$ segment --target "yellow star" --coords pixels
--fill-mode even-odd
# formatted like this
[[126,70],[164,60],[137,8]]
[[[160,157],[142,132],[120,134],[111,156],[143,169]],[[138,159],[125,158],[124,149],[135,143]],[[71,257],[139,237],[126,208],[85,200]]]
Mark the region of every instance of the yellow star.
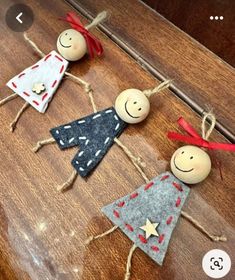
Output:
[[149,219],[146,219],[146,225],[145,225],[139,228],[143,230],[144,230],[146,235],[146,239],[147,239],[152,235],[153,235],[158,237],[159,235],[156,229],[157,226],[158,228],[159,223],[151,223]]

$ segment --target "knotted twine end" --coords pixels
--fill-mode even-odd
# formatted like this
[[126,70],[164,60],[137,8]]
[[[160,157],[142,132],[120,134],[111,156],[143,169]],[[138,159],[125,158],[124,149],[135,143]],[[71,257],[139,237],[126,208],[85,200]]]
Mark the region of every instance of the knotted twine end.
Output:
[[86,245],[89,245],[92,241],[103,237],[108,235],[116,230],[118,227],[116,224],[115,226],[111,228],[103,233],[99,235],[93,236],[88,237],[85,242]]
[[66,182],[61,185],[57,187],[57,191],[63,192],[64,191],[70,188],[70,186],[71,188],[78,175],[77,171],[75,169],[71,174],[71,175]]
[[26,102],[18,112],[15,118],[11,124],[10,125],[10,131],[13,132],[14,132],[14,131],[16,128],[18,122],[25,110],[29,107],[29,103]]
[[223,235],[219,236],[211,235],[211,239],[215,242],[221,242],[219,241],[223,242],[226,242],[227,240],[227,238]]
[[52,138],[50,138],[43,140],[37,142],[35,147],[32,148],[32,151],[35,153],[37,153],[42,147],[46,145],[55,143],[56,142],[54,138],[50,137]]
[[85,240],[84,244],[85,242],[85,245],[89,245],[94,239],[94,236],[90,236]]

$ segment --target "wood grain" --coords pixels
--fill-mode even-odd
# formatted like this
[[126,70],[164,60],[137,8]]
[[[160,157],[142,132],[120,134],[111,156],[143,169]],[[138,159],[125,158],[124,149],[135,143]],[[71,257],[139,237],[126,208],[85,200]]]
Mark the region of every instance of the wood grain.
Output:
[[[193,0],[170,0],[166,1],[154,0],[144,0],[144,2],[154,9],[160,14],[199,42],[232,66],[235,67],[235,43],[234,39],[235,19],[235,2],[232,0],[225,0],[221,1],[207,0],[208,1],[200,0],[195,1]],[[210,16],[223,16],[223,20],[210,20]]]
[[[17,279],[25,280],[52,279],[116,280],[123,279],[126,259],[131,245],[131,241],[118,230],[110,236],[85,247],[84,241],[88,235],[100,233],[113,225],[99,212],[102,206],[132,191],[144,182],[120,149],[115,144],[93,174],[87,179],[78,178],[72,190],[62,194],[57,192],[55,186],[61,183],[68,177],[72,170],[70,162],[77,148],[62,152],[55,145],[48,146],[36,155],[32,153],[31,146],[39,139],[47,137],[50,128],[92,113],[92,109],[87,97],[79,87],[70,81],[65,79],[44,116],[31,108],[21,120],[15,134],[9,132],[9,123],[23,102],[19,99],[8,104],[0,109],[0,148],[1,152],[0,163],[1,168],[0,179],[0,268],[0,279],[8,280]],[[206,279],[201,267],[201,259],[208,250],[216,247],[223,249],[234,259],[235,255],[234,249],[234,182],[235,156],[228,153],[218,152],[218,158],[223,164],[224,181],[221,182],[218,170],[213,169],[209,178],[202,184],[192,187],[191,196],[183,209],[196,218],[212,232],[219,234],[223,232],[229,238],[227,243],[214,244],[194,228],[186,220],[181,219],[173,235],[163,268],[159,267],[138,249],[133,257],[133,274],[131,280],[148,278],[153,279],[197,280]],[[139,125],[129,126],[120,138],[133,152],[140,155],[147,164],[146,174],[151,178],[167,169],[169,160],[174,150],[181,144],[169,142],[165,137],[168,130],[177,130],[176,120],[181,114],[196,127],[200,130],[200,118],[187,106],[168,90],[152,98],[151,115],[147,121]],[[130,87],[143,89],[154,86],[158,82],[108,38],[97,30],[95,33],[103,43],[105,51],[104,57],[91,60],[86,58],[70,67],[70,71],[92,83],[95,90],[95,98],[100,109],[111,106],[119,92]],[[28,34],[42,49],[46,53],[55,48],[55,42],[58,35],[67,25],[56,19],[70,9],[64,2],[54,1],[38,1],[28,0],[27,2],[37,13],[35,22]],[[3,85],[13,76],[39,59],[33,53],[30,47],[24,42],[22,34],[11,33],[2,21],[0,25],[2,31],[1,62],[0,74]],[[11,1],[4,1],[0,8],[0,15],[4,14]],[[215,141],[227,141],[215,131],[211,139]],[[5,97],[12,92],[4,85],[1,89],[1,96]],[[226,279],[231,280],[235,278],[234,266]]]
[[102,0],[98,1],[84,0],[66,0],[76,6],[85,9],[89,14],[93,15],[102,10],[107,8],[111,15],[109,22],[103,25],[109,30],[110,36],[115,36],[121,43],[125,45],[135,53],[135,57],[143,67],[147,68],[157,76],[174,79],[174,90],[181,98],[201,114],[205,110],[209,108],[214,108],[219,122],[219,128],[233,141],[235,141],[235,117],[234,113],[235,103],[234,93],[235,83],[234,75],[235,73],[234,68],[227,64],[220,58],[204,47],[180,30],[159,14],[147,8],[144,4],[139,1],[132,0],[128,1]]

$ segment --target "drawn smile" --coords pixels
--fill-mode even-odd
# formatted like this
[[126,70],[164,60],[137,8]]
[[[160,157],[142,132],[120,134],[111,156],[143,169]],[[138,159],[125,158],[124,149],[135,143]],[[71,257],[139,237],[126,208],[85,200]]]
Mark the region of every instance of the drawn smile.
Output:
[[59,42],[61,45],[62,46],[65,48],[69,48],[73,45],[67,46],[62,44],[61,39],[62,34],[59,38]]
[[179,168],[176,164],[175,159],[176,161],[176,155],[174,158],[174,164],[176,168],[177,169],[182,172],[186,172],[184,173],[190,172],[194,170],[194,168],[193,168],[189,170],[183,170]]
[[126,101],[125,106],[125,110],[127,113],[127,114],[133,118],[141,118],[139,116],[135,116],[131,115],[128,111],[127,106],[128,101]]

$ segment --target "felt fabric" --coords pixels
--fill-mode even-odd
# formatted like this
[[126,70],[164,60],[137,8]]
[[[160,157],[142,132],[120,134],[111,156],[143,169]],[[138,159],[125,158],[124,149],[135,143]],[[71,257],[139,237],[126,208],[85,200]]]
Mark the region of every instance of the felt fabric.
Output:
[[[160,265],[162,265],[169,243],[173,231],[177,223],[180,213],[180,212],[189,193],[190,189],[175,177],[170,172],[166,172],[151,180],[150,183],[143,185],[131,194],[121,198],[114,202],[102,208],[102,212],[130,238],[134,243],[156,262]],[[157,230],[159,237],[153,236],[153,235],[146,239],[145,231],[139,228],[145,225],[148,218],[153,223],[159,223]]]
[[61,150],[79,145],[80,149],[78,153],[77,153],[72,161],[73,166],[82,177],[86,177],[98,164],[102,159],[114,142],[114,138],[119,136],[122,133],[126,126],[126,123],[120,119],[116,113],[115,109],[112,107],[80,119],[55,128],[51,129],[51,133],[54,139],[55,139]]
[[[38,111],[41,113],[45,112],[47,108],[49,103],[57,89],[59,84],[63,77],[68,65],[68,61],[67,61],[55,51],[52,51],[46,56],[34,65],[26,69],[18,75],[11,79],[6,85],[10,88]],[[32,90],[39,84],[44,84],[45,90],[39,94]]]

